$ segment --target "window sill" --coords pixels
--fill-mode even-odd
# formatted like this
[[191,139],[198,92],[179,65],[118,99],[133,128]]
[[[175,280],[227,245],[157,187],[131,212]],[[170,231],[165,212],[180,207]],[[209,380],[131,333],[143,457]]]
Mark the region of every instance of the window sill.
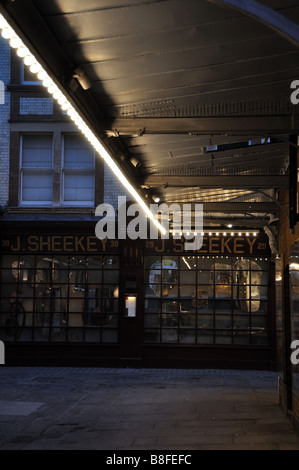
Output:
[[95,207],[89,206],[91,207],[71,206],[61,206],[57,207],[49,206],[36,206],[32,205],[30,206],[22,206],[10,207],[6,208],[6,212],[11,214],[16,213],[45,213],[50,214],[48,213],[59,214],[57,213],[66,214],[71,212],[76,214],[80,213],[89,214],[91,213],[94,215]]

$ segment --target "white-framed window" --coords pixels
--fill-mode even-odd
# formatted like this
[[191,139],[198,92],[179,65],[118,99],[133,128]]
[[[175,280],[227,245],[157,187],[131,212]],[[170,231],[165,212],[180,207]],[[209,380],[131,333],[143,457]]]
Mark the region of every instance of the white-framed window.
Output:
[[61,199],[61,205],[78,206],[94,206],[95,182],[95,153],[90,145],[81,135],[75,134],[64,134],[62,141],[62,176]]
[[37,76],[34,72],[33,74],[28,67],[24,65],[23,61],[21,61],[21,83],[25,85],[41,85],[42,83],[41,81],[37,80]]
[[53,183],[53,138],[51,134],[21,134],[20,157],[20,205],[52,205]]

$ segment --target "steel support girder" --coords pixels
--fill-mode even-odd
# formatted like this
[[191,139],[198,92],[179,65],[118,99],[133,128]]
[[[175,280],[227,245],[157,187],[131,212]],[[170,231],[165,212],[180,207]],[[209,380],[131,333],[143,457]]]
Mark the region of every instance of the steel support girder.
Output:
[[208,203],[203,202],[203,207],[205,212],[236,213],[236,214],[241,213],[274,213],[278,212],[279,208],[275,203],[255,202],[213,202],[215,203],[207,202]]
[[275,31],[275,32],[299,47],[299,25],[294,22],[277,11],[255,0],[206,0],[209,2],[236,9],[262,23]]
[[144,176],[140,186],[149,188],[158,187],[193,187],[208,188],[239,189],[270,188],[277,188],[281,189],[289,187],[289,177],[284,175],[280,176],[260,176],[258,175],[242,176],[237,175],[233,176],[197,176],[185,175],[183,176],[151,175]]
[[215,135],[219,134],[232,135],[255,135],[286,134],[299,132],[299,115],[292,116],[249,116],[227,117],[216,117],[194,118],[187,117],[147,118],[128,118],[102,119],[100,125],[108,135],[132,135],[155,134],[188,134],[207,135],[211,134]]

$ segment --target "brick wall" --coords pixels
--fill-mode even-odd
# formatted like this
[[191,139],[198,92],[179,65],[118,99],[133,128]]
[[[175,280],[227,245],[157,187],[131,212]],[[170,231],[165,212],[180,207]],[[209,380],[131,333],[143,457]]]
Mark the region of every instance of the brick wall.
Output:
[[[5,207],[8,201],[9,181],[9,156],[10,134],[10,127],[9,123],[10,111],[10,94],[7,90],[7,86],[10,82],[10,47],[6,41],[0,37],[0,79],[4,85],[4,100],[2,95],[0,101],[0,206]],[[1,82],[0,92],[3,92],[2,83]]]
[[38,98],[24,97],[20,97],[19,104],[19,113],[22,115],[34,114],[35,115],[53,115],[53,98]]
[[109,167],[105,163],[104,168],[104,203],[111,204],[117,211],[118,203],[118,196],[126,196],[127,201],[133,201],[133,199],[129,192],[126,190],[113,173]]

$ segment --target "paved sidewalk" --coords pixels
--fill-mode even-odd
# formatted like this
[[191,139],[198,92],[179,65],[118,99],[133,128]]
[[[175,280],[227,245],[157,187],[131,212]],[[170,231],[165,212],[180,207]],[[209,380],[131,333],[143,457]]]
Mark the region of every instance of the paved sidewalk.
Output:
[[240,450],[299,450],[299,437],[295,433],[288,419],[278,405],[277,373],[258,371],[185,370],[136,369],[7,367],[0,367],[0,450],[58,450],[62,449],[119,450]]

